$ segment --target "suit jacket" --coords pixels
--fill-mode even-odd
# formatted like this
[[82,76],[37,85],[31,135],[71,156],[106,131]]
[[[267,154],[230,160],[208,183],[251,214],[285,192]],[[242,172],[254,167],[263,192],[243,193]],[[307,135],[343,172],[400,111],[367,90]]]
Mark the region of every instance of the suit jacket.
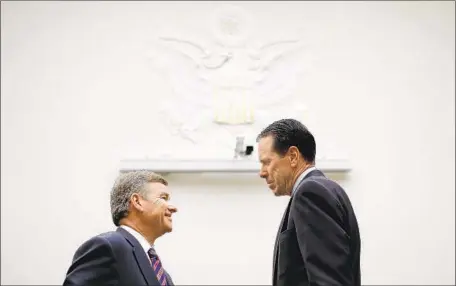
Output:
[[[119,227],[117,230],[98,235],[88,240],[78,248],[75,254],[71,265],[68,270],[63,285],[160,285],[153,270],[148,256],[136,238],[125,230]],[[174,285],[169,275],[165,270],[165,274],[169,285]]]
[[291,197],[279,228],[274,249],[273,274],[273,286],[320,285],[336,286],[341,285],[361,286],[360,265],[360,238],[357,220],[349,199],[344,190],[336,183],[325,177],[321,171],[315,170],[309,173],[299,184],[295,192]]

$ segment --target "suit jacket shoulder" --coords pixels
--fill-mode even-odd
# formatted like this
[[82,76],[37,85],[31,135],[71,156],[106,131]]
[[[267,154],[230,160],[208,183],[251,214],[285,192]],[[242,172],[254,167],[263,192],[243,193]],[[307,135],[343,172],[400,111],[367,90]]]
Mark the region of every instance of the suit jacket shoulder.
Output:
[[298,204],[303,201],[301,198],[305,198],[305,200],[310,201],[333,218],[334,219],[341,219],[346,213],[344,206],[344,191],[340,185],[323,175],[314,175],[306,178],[301,182],[296,191],[292,205],[292,209],[294,209],[294,204]]
[[116,236],[115,232],[108,232],[93,237],[84,242],[76,251],[73,257],[72,263],[68,270],[64,283],[64,285],[111,285],[116,284],[119,279],[119,273],[116,264],[116,259],[112,245],[116,245]]
[[131,250],[131,243],[128,242],[126,238],[121,232],[117,231],[110,231],[112,232],[107,232],[99,235],[99,237],[104,238],[109,244],[114,254],[121,253],[124,251],[128,251]]

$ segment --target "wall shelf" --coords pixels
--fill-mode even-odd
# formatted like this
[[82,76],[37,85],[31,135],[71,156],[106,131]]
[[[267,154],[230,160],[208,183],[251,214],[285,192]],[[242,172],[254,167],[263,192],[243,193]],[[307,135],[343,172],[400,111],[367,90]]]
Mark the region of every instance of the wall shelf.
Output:
[[[120,164],[120,172],[126,172],[136,170],[149,170],[158,173],[255,173],[259,172],[260,165],[258,161],[247,158],[245,159],[148,159],[122,160]],[[347,160],[339,159],[317,159],[316,166],[320,170],[328,172],[349,172],[351,169]]]

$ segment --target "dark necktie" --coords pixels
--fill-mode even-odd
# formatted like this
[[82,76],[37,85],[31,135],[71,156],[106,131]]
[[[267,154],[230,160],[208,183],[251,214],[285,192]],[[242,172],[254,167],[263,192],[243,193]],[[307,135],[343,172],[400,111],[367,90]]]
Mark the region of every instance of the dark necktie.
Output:
[[150,248],[148,252],[149,258],[150,258],[152,267],[160,284],[164,286],[167,285],[166,274],[165,276],[164,270],[158,256],[153,248]]

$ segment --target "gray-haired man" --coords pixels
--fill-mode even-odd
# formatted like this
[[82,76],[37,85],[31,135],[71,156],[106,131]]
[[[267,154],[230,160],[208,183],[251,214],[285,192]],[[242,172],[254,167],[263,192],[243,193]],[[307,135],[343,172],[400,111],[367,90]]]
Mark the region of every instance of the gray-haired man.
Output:
[[118,226],[117,230],[101,234],[91,238],[80,246],[75,253],[72,263],[68,270],[63,285],[174,285],[170,276],[165,270],[153,246],[156,239],[166,233],[172,231],[172,214],[178,210],[168,203],[170,198],[167,181],[157,174],[147,171],[136,171],[120,174],[115,183],[111,193],[111,213],[114,224]]

